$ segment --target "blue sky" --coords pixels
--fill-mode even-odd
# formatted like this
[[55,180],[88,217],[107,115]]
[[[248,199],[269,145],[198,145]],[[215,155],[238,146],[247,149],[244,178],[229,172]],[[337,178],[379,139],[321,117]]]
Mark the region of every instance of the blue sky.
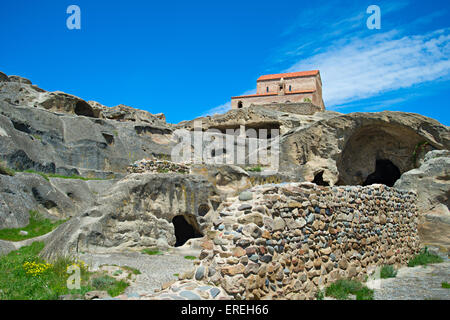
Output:
[[[322,77],[326,109],[342,112],[395,110],[418,113],[435,118],[447,126],[450,122],[450,1],[421,0],[377,1],[239,1],[142,1],[46,0],[34,1],[16,0],[0,2],[0,72],[27,77],[42,88],[51,91],[59,90],[76,95],[86,100],[94,100],[108,106],[123,104],[155,113],[164,112],[168,121],[174,123],[207,114],[226,111],[231,103],[229,97],[255,91],[257,77],[263,74],[319,69]],[[81,8],[81,30],[70,30],[66,27],[67,7],[74,4]],[[381,30],[370,30],[366,27],[367,7],[374,4],[381,8]]]

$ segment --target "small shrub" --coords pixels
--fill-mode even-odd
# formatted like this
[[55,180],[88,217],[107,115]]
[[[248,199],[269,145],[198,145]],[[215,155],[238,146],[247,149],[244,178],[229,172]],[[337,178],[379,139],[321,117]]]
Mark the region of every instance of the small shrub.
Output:
[[433,253],[429,252],[427,247],[423,248],[419,254],[418,254],[408,262],[408,267],[414,267],[419,265],[423,265],[424,266],[428,264],[437,263],[443,262],[443,259],[439,256]]
[[111,277],[107,275],[102,275],[91,280],[91,284],[94,289],[97,290],[103,291],[107,291],[110,296],[113,297],[117,296],[123,293],[125,290],[129,285],[128,283],[123,280],[118,281]]
[[442,288],[449,289],[450,289],[450,284],[446,282],[442,282],[442,285],[441,283]]
[[335,282],[326,288],[325,293],[326,296],[330,296],[340,300],[347,300],[350,294],[356,295],[356,300],[373,300],[373,296],[374,292],[359,282],[354,280],[343,280],[343,279]]
[[380,274],[380,278],[384,279],[389,278],[395,278],[397,274],[397,270],[391,265],[384,265],[381,269]]
[[302,101],[309,103],[310,103],[313,101],[309,98],[304,98],[304,100]]
[[249,171],[254,172],[261,172],[262,170],[263,169],[259,166],[257,166],[255,167],[248,168],[245,170]]
[[113,274],[113,276],[118,276],[122,274],[124,272],[121,270],[116,270]]
[[316,299],[319,300],[324,300],[324,298],[325,296],[323,291],[319,290],[316,294]]
[[185,256],[184,258],[188,260],[195,260],[198,258],[194,256]]

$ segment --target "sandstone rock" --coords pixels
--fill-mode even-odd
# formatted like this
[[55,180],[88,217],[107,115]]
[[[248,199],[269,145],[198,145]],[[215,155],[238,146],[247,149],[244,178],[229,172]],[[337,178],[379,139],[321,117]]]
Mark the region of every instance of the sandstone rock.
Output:
[[243,201],[247,201],[252,199],[253,198],[253,194],[251,192],[245,191],[243,192],[241,192],[239,196],[239,200]]
[[[199,228],[197,208],[203,203],[209,203],[209,198],[213,193],[211,186],[203,177],[194,176],[176,175],[133,174],[117,183],[107,192],[98,199],[98,205],[79,216],[73,218],[53,232],[45,248],[41,253],[43,257],[51,260],[62,254],[73,254],[78,250],[94,252],[108,252],[122,250],[129,247],[135,250],[141,250],[160,239],[165,239],[168,244],[173,246],[176,242],[174,226],[171,222],[175,216],[183,216],[186,223],[191,225],[198,233],[202,232]],[[129,204],[137,201],[141,204],[137,207]],[[224,239],[219,239],[225,243]],[[94,211],[95,215],[90,214]]]
[[286,226],[285,222],[282,218],[278,217],[277,216],[274,220],[273,229],[275,231],[284,230],[285,226]]

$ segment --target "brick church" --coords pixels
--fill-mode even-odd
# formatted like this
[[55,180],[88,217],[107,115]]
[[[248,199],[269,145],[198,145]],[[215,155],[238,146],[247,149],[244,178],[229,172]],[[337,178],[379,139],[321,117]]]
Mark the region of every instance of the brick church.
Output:
[[322,97],[322,84],[319,70],[308,71],[285,73],[279,74],[263,75],[257,79],[257,90],[256,94],[232,97],[231,100],[232,109],[244,108],[253,105],[280,104],[294,103],[311,102],[322,110],[326,110],[324,104]]

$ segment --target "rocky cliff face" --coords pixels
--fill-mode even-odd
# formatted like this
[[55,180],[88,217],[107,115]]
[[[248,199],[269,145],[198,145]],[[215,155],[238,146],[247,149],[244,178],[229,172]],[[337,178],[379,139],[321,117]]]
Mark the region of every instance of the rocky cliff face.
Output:
[[79,98],[59,92],[47,92],[24,80],[19,82],[7,78],[0,82],[0,159],[4,160],[9,167],[18,170],[32,169],[38,171],[68,175],[79,175],[104,178],[114,176],[123,176],[128,165],[133,162],[152,155],[168,155],[175,142],[172,139],[172,128],[164,120],[163,116],[153,116],[147,112],[120,106],[110,109],[106,107],[92,106]]

